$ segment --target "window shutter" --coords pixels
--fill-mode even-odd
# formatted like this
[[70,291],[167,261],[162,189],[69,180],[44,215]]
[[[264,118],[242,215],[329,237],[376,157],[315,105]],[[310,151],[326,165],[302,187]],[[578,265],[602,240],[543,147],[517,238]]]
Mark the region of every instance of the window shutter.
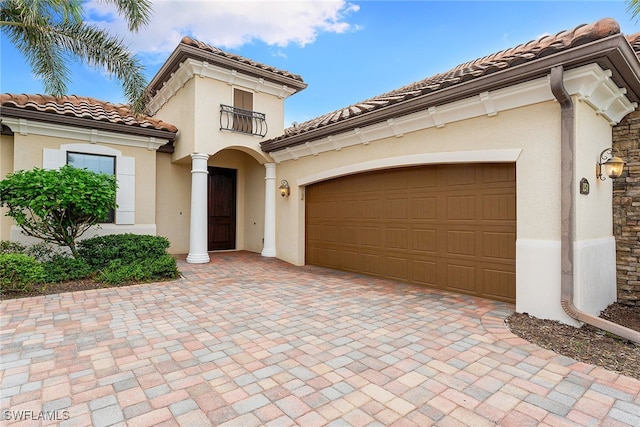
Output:
[[66,163],[65,157],[66,153],[60,150],[44,148],[43,151],[43,163],[42,167],[46,170],[54,170],[58,169]]
[[116,201],[118,207],[116,210],[116,216],[115,220],[116,224],[135,224],[135,157],[118,157],[116,167],[116,176],[118,187]]
[[233,118],[233,129],[245,133],[252,133],[253,129],[252,117],[253,103],[253,94],[239,89],[234,89],[234,107],[247,111],[235,112]]

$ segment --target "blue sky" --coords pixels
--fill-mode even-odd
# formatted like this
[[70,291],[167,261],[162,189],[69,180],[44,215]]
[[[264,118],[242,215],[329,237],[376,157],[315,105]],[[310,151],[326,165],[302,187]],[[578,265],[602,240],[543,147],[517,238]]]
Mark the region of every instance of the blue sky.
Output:
[[[301,75],[309,87],[286,101],[285,125],[306,120],[447,70],[457,65],[540,37],[608,17],[618,21],[624,34],[640,32],[640,24],[627,14],[625,1],[445,1],[354,1],[332,0],[260,1],[154,0],[154,15],[150,25],[135,35],[127,34],[117,16],[104,4],[91,0],[86,3],[87,19],[122,37],[145,63],[147,78],[151,79],[184,34],[232,52]],[[26,62],[3,35],[0,39],[0,91],[14,93],[43,93],[42,84],[33,78]],[[101,70],[94,70],[80,64],[74,64],[68,94],[88,96],[112,102],[125,102],[119,82],[109,79]]]

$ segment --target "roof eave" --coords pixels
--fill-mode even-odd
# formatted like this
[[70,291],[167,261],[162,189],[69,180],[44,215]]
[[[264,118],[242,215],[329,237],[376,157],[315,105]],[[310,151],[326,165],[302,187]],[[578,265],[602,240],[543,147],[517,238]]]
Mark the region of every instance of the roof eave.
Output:
[[166,140],[172,144],[176,138],[176,133],[166,130],[138,127],[129,125],[100,121],[90,119],[43,112],[9,106],[3,106],[1,110],[0,116],[35,120],[43,122],[70,126],[102,130],[117,133],[147,137],[153,137]]
[[228,69],[233,69],[258,78],[262,78],[266,80],[285,85],[294,89],[296,93],[306,88],[307,84],[302,81],[266,70],[261,69],[251,65],[242,63],[229,58],[204,51],[196,47],[187,45],[181,43],[173,52],[158,72],[151,81],[148,88],[153,96],[162,86],[162,85],[170,79],[172,74],[179,68],[181,63],[190,58],[202,61]]
[[606,69],[611,69],[613,80],[619,85],[628,89],[627,95],[632,102],[637,102],[640,98],[640,65],[634,51],[622,34],[617,34],[500,71],[391,105],[338,122],[276,141],[263,141],[260,148],[265,152],[274,152],[349,130],[382,122],[392,118],[402,116],[469,97],[485,91],[494,90],[542,77],[548,74],[551,67],[561,65],[569,69],[596,62]]

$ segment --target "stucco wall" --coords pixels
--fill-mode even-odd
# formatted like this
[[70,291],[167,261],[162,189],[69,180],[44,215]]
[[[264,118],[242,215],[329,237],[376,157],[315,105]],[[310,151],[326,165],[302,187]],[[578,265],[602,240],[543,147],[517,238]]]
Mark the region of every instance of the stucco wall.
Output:
[[189,244],[190,202],[191,180],[191,162],[172,163],[170,154],[158,153],[156,160],[157,170],[156,177],[157,195],[156,214],[157,234],[169,238],[171,245],[168,252],[175,254],[188,254]]
[[[616,299],[615,239],[612,233],[612,180],[607,178],[603,181],[595,177],[595,164],[600,153],[606,148],[611,147],[612,139],[611,125],[600,117],[591,107],[582,102],[575,102],[576,116],[576,133],[575,174],[576,198],[575,202],[576,220],[576,232],[574,250],[574,304],[579,308],[589,313],[598,314]],[[589,195],[579,194],[579,183],[582,178],[586,178],[590,184]]]
[[[4,178],[9,173],[13,172],[13,136],[0,135],[0,179]],[[9,240],[12,222],[10,218],[6,216],[7,208],[0,208],[0,240]]]
[[631,305],[640,306],[640,109],[625,117],[613,130],[613,146],[618,150],[620,157],[627,161],[627,165],[622,176],[614,181],[613,200],[614,207],[613,216],[617,255],[617,295],[619,302]]

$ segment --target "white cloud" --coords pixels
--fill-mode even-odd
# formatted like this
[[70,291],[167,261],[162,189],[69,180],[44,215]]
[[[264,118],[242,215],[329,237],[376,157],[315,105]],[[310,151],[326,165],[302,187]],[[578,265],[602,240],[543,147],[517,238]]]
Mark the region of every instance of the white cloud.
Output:
[[225,0],[221,1],[201,0],[153,0],[153,15],[149,25],[136,34],[129,33],[124,22],[116,15],[114,7],[99,0],[91,0],[84,8],[92,18],[92,23],[105,28],[112,34],[117,34],[124,38],[133,52],[166,58],[166,54],[175,48],[182,36],[187,35],[221,48],[237,48],[244,44],[259,40],[276,47],[284,47],[290,44],[304,45],[312,43],[321,32],[340,33],[359,29],[359,27],[348,22],[347,18],[359,10],[359,6],[349,3],[345,0],[252,0]]

